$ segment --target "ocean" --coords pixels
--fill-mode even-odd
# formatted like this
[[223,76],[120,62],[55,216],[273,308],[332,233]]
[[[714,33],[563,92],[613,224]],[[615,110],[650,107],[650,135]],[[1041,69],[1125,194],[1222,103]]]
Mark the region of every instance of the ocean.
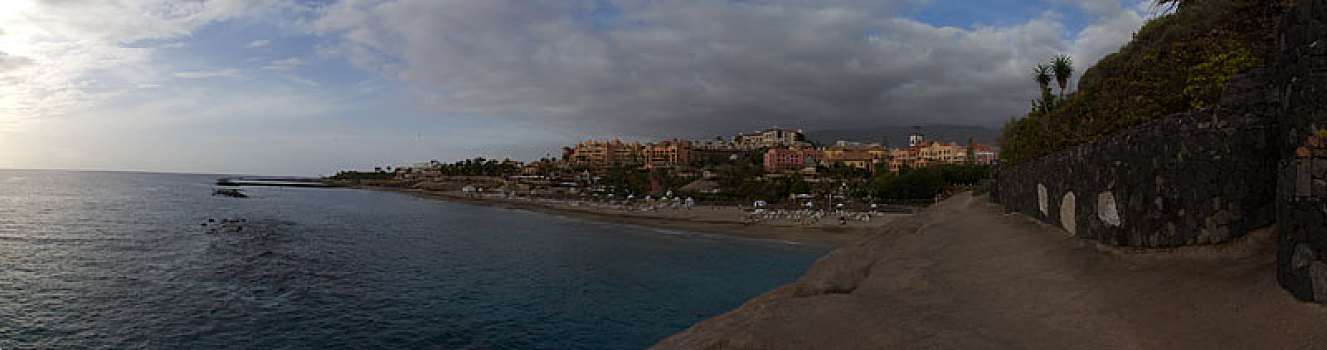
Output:
[[51,348],[215,348],[568,349],[641,349],[694,323],[736,307],[749,298],[795,279],[829,247],[733,238],[578,220],[530,212],[423,199],[395,193],[346,189],[244,187],[250,198],[210,196],[217,175],[100,172],[0,170],[0,349]]

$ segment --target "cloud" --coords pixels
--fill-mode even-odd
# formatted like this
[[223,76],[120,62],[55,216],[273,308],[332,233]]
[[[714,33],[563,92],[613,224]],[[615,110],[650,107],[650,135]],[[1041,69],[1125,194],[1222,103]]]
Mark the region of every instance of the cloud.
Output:
[[249,43],[248,46],[254,48],[261,47],[265,46],[269,44],[269,40],[263,40],[259,39],[261,40],[254,40]]
[[223,69],[225,70],[201,71],[177,72],[171,75],[177,78],[192,79],[215,78],[233,78],[240,77],[240,71],[236,69]]
[[1076,4],[1095,20],[1073,35],[1072,44],[1068,50],[1078,64],[1080,72],[1088,67],[1082,63],[1093,63],[1111,53],[1118,51],[1146,21],[1149,17],[1164,14],[1157,12],[1152,1],[1136,1],[1129,5],[1116,0],[1074,0]]
[[28,58],[11,55],[0,50],[0,72],[3,72],[32,64],[34,61]]
[[1026,110],[1037,89],[1030,78],[1031,67],[1060,51],[1079,55],[1078,64],[1084,67],[1124,42],[1141,23],[1131,10],[1097,1],[1084,1],[1084,8],[1100,19],[1079,33],[1067,33],[1062,15],[1050,12],[1015,26],[965,28],[939,27],[890,14],[905,1],[844,1],[809,3],[792,1],[706,2],[666,3],[646,1],[618,1],[611,12],[563,2],[394,0],[344,2],[325,8],[312,25],[314,32],[342,40],[335,50],[353,63],[403,81],[440,113],[500,116],[544,122],[588,134],[701,135],[744,130],[776,124],[812,128],[841,128],[865,125],[937,122],[994,125]]
[[[21,80],[21,84],[0,84],[0,120],[17,120],[56,117],[82,107],[93,106],[121,93],[170,75],[167,69],[152,61],[157,49],[181,47],[173,41],[154,46],[142,44],[187,37],[207,24],[289,8],[285,0],[217,0],[195,1],[145,0],[76,0],[50,1],[6,0],[5,4],[14,11],[0,11],[0,23],[5,23],[4,35],[0,37],[0,49],[9,57],[22,57],[26,64],[20,69],[9,69],[1,78],[6,82]],[[7,57],[3,66],[12,68]]]
[[[331,134],[346,132],[319,128],[329,122],[318,122],[317,117],[344,107],[325,96],[278,86],[256,84],[249,90],[190,85],[169,89],[132,92],[122,95],[113,103],[98,106],[88,113],[69,118],[51,118],[38,121],[36,128],[17,125],[13,129],[28,129],[0,136],[0,165],[37,168],[145,170],[229,173],[291,173],[316,174],[334,169],[332,164],[344,154],[324,151]],[[342,144],[339,149],[362,148],[357,152],[368,153],[361,144]],[[6,132],[7,124],[0,119],[0,132]]]
[[304,65],[305,63],[300,58],[296,57],[293,57],[285,59],[271,61],[270,63],[262,68],[266,70],[277,70],[281,71],[290,70]]

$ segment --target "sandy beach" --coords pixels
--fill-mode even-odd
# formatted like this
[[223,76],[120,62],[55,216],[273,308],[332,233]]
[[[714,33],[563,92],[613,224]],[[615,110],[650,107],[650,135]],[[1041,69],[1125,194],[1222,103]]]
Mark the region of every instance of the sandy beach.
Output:
[[689,209],[681,208],[670,208],[640,210],[640,205],[626,206],[588,201],[577,201],[530,198],[502,198],[494,196],[481,197],[456,191],[437,191],[375,187],[360,187],[364,189],[389,191],[425,198],[460,202],[470,204],[519,209],[596,221],[638,225],[661,228],[729,235],[750,238],[826,244],[840,246],[854,242],[900,218],[911,214],[887,214],[867,216],[863,213],[848,214],[846,222],[841,224],[834,213],[830,212],[817,219],[810,215],[772,210],[755,214],[730,206],[709,206],[701,204]]

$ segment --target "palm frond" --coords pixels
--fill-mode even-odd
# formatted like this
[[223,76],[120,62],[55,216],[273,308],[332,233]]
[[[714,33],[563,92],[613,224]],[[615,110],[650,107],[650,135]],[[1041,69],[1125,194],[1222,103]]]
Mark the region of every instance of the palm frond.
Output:
[[1063,54],[1056,54],[1051,61],[1051,69],[1058,84],[1061,90],[1061,95],[1064,95],[1067,84],[1074,71],[1074,70],[1071,58],[1067,55]]
[[1034,69],[1034,80],[1045,88],[1052,80],[1051,69],[1050,65],[1040,64]]

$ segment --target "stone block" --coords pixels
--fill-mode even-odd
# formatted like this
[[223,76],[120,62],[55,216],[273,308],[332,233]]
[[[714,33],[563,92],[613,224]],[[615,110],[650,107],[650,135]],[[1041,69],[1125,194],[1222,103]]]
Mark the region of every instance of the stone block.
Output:
[[1077,235],[1076,208],[1076,199],[1074,193],[1068,190],[1062,198],[1060,206],[1060,218],[1061,226],[1072,235]]
[[1042,184],[1037,184],[1037,189],[1038,207],[1042,215],[1045,216],[1049,215],[1048,202],[1048,196],[1046,187]]
[[1105,225],[1119,227],[1121,223],[1116,205],[1115,197],[1111,191],[1105,191],[1097,195],[1097,216]]
[[1327,303],[1327,264],[1320,260],[1314,260],[1309,269],[1309,280],[1312,286],[1313,296],[1313,301],[1321,303]]

